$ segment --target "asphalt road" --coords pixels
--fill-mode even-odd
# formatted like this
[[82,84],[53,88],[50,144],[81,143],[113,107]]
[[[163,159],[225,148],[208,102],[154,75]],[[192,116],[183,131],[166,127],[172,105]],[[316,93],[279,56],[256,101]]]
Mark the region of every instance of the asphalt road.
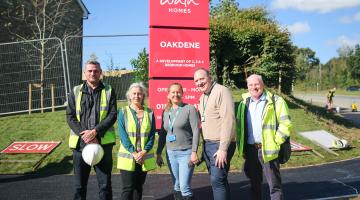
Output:
[[[354,95],[337,95],[335,92],[335,95],[333,99],[333,102],[335,106],[339,106],[343,108],[351,108],[351,103],[354,102],[360,105],[360,96]],[[326,101],[327,101],[326,95],[324,95],[313,93],[303,93],[299,94],[295,93],[294,96],[303,100],[315,103],[319,103],[324,106],[326,105]]]
[[[285,199],[297,200],[308,199],[348,199],[344,196],[358,196],[360,189],[360,158],[352,160],[316,166],[292,169],[284,169],[281,171],[283,179],[283,183]],[[5,200],[23,199],[26,200],[63,200],[72,198],[72,175],[52,175],[44,176],[33,174],[35,175],[0,175],[0,199]],[[144,187],[144,194],[143,199],[155,199],[168,200],[172,199],[172,186],[170,174],[149,174]],[[249,194],[249,182],[242,173],[232,172],[229,176],[229,180],[231,187],[231,193],[232,199],[250,199]],[[209,183],[209,176],[206,174],[195,174],[192,182],[194,193],[198,199],[205,200],[212,200],[212,192]],[[97,184],[95,176],[91,176],[89,181],[88,190],[88,199],[93,200],[97,199]],[[119,174],[113,174],[113,195],[114,199],[120,199],[120,193],[121,179]],[[267,187],[264,183],[263,188]],[[266,189],[263,193],[267,193]]]
[[[343,116],[344,118],[349,120],[353,122],[356,126],[360,128],[360,96],[356,96],[338,95],[337,96],[335,92],[334,101],[333,99],[334,108],[339,107],[341,108],[339,114]],[[315,94],[311,93],[303,93],[301,94],[294,94],[295,97],[316,105],[323,106],[325,107],[326,103],[326,96],[324,95]],[[351,106],[352,102],[355,102],[358,106],[358,112],[351,112]]]

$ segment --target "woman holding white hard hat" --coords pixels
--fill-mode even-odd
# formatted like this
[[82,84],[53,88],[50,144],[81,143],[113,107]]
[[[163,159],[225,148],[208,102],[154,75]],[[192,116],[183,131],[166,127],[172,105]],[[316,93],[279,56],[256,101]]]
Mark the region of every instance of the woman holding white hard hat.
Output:
[[126,94],[129,105],[124,107],[119,112],[118,117],[118,125],[120,142],[120,146],[118,156],[117,168],[119,168],[121,173],[122,185],[121,199],[128,200],[142,199],[142,190],[146,177],[148,171],[156,168],[153,146],[155,135],[155,119],[153,111],[145,106],[144,107],[144,102],[146,94],[146,89],[142,83],[133,83],[129,88]]

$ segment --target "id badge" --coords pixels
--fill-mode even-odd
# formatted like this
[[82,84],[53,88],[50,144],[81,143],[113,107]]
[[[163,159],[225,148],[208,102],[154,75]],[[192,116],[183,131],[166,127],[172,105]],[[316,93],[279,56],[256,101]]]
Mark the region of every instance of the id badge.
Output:
[[174,134],[171,134],[167,135],[167,138],[168,142],[172,142],[176,141],[176,135]]

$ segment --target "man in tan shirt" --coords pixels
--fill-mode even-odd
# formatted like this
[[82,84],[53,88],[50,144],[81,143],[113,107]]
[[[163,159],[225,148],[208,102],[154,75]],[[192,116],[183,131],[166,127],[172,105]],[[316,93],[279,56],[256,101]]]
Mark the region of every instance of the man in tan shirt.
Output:
[[212,81],[209,70],[201,68],[195,71],[194,76],[194,81],[196,86],[202,94],[199,101],[199,110],[201,117],[201,121],[203,137],[205,141],[204,146],[203,158],[205,159],[211,179],[211,183],[213,191],[214,200],[226,200],[230,199],[230,189],[227,178],[228,173],[230,166],[230,162],[236,148],[235,137],[235,115],[234,102],[230,90],[223,86]]

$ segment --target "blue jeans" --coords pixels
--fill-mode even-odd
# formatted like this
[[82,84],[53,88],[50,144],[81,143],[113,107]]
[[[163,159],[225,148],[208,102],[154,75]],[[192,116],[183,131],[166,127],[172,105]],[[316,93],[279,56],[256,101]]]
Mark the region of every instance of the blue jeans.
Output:
[[185,149],[183,150],[167,150],[167,159],[169,166],[170,172],[171,172],[174,185],[174,190],[177,191],[181,191],[183,197],[184,196],[192,196],[193,194],[191,188],[191,180],[194,168],[195,167],[189,167],[188,164],[190,160],[192,151],[192,149]]
[[224,168],[219,168],[215,166],[215,159],[213,156],[218,150],[219,146],[219,142],[215,141],[205,141],[203,155],[203,157],[206,162],[207,167],[210,175],[211,186],[212,186],[214,200],[230,200],[230,188],[227,177],[230,166],[230,162],[232,158],[235,151],[236,146],[236,142],[231,142],[228,148],[227,155],[227,163]]

